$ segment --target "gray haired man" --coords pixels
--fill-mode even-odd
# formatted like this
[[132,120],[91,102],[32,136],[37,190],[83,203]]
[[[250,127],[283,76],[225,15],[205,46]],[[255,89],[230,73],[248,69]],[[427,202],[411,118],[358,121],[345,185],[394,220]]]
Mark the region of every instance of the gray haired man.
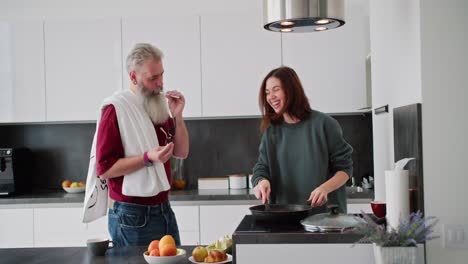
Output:
[[101,115],[98,123],[96,143],[96,173],[100,179],[106,180],[109,191],[110,205],[108,211],[109,232],[116,246],[137,245],[148,245],[152,240],[159,239],[163,236],[169,234],[173,236],[177,245],[180,245],[179,231],[174,213],[171,208],[168,198],[171,180],[170,159],[173,155],[179,158],[186,158],[189,152],[189,144],[188,133],[182,116],[185,103],[185,97],[178,91],[163,91],[163,78],[164,70],[161,51],[150,44],[140,43],[134,46],[127,58],[127,69],[131,84],[128,90],[119,92],[106,99],[101,107]]

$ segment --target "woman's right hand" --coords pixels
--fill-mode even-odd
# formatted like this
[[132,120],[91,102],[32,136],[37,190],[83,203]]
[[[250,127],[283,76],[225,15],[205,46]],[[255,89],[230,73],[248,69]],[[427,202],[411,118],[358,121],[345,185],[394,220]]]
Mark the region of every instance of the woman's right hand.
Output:
[[261,199],[263,204],[267,204],[266,203],[269,199],[269,197],[271,190],[270,182],[268,180],[264,179],[263,179],[258,182],[258,183],[254,188],[254,192],[257,199]]
[[149,151],[148,152],[148,157],[151,161],[156,162],[160,162],[164,163],[172,157],[174,147],[174,143],[171,142],[164,146],[159,146]]

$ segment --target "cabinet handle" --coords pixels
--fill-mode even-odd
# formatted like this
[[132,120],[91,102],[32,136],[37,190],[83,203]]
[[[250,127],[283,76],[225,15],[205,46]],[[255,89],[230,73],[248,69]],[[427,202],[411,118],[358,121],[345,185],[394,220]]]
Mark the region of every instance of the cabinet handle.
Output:
[[384,105],[386,106],[382,106],[374,109],[375,116],[376,115],[387,113],[389,112],[388,109],[388,105]]

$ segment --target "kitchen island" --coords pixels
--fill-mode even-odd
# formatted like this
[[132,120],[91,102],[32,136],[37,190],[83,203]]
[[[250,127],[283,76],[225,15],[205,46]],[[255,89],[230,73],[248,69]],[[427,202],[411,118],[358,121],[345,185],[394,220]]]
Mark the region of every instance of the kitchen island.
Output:
[[[234,263],[242,264],[245,263],[267,263],[271,264],[282,263],[319,263],[315,261],[331,264],[355,263],[364,264],[374,264],[373,249],[371,244],[355,244],[362,236],[356,233],[348,232],[315,233],[306,231],[299,223],[295,224],[289,224],[267,223],[256,221],[253,215],[246,215],[238,226],[233,235],[233,249]],[[417,264],[424,264],[424,245],[418,245],[417,258]]]
[[[105,256],[94,256],[89,253],[86,247],[73,247],[59,248],[55,247],[47,248],[22,248],[0,249],[0,263],[12,264],[17,263],[42,264],[64,263],[69,264],[97,264],[106,263],[119,264],[123,263],[128,264],[143,264],[147,263],[144,258],[143,255],[147,248],[146,246],[137,246],[133,247],[124,247],[108,249]],[[186,250],[186,257],[185,261],[178,262],[181,264],[191,263],[188,259],[191,255],[192,250],[196,246],[181,246],[181,248]]]

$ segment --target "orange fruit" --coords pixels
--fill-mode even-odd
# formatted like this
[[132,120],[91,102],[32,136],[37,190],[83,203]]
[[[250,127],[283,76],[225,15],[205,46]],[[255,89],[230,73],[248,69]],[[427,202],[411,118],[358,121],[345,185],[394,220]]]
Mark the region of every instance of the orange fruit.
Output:
[[160,256],[160,252],[158,248],[156,248],[150,251],[149,252],[149,256]]
[[154,240],[149,244],[148,249],[149,252],[153,250],[154,249],[159,249],[159,240]]
[[161,254],[163,246],[168,245],[172,245],[175,249],[176,245],[174,238],[170,235],[164,235],[159,241],[159,247]]
[[67,188],[69,188],[72,183],[72,181],[68,180],[64,180],[62,183],[62,187]]
[[175,245],[168,244],[164,244],[160,249],[160,256],[175,256],[177,253],[177,249]]

